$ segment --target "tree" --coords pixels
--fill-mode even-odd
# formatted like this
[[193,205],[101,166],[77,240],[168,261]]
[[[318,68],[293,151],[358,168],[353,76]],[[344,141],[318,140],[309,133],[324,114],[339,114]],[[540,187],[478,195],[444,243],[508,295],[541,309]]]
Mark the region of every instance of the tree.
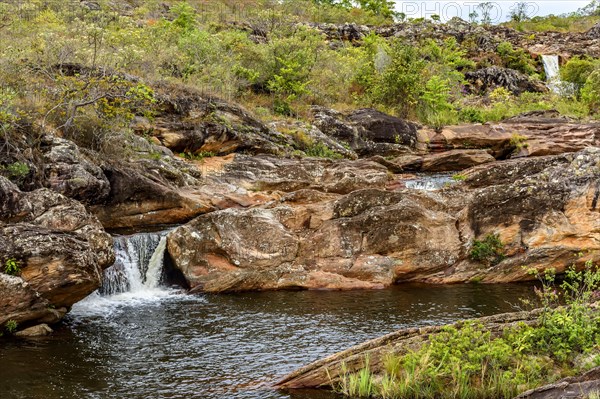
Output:
[[491,11],[492,11],[494,7],[494,3],[490,2],[484,2],[486,3],[481,3],[475,8],[480,11],[481,15],[481,23],[485,25],[489,25],[492,21],[491,16]]
[[527,2],[518,2],[512,7],[511,8],[511,12],[510,17],[512,21],[517,22],[521,22],[529,19],[528,12],[528,8],[529,6]]

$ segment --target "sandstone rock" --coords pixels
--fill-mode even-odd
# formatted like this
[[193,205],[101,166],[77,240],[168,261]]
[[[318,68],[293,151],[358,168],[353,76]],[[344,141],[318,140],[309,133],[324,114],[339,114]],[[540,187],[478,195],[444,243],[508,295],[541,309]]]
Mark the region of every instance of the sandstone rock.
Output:
[[348,115],[348,120],[354,123],[359,129],[359,133],[364,139],[372,141],[376,143],[392,143],[404,145],[411,148],[415,147],[417,140],[417,125],[413,123],[388,115],[373,109],[359,109]]
[[193,154],[204,152],[212,152],[219,155],[224,155],[235,152],[245,152],[255,154],[265,153],[276,154],[285,152],[285,144],[291,144],[288,138],[274,130],[269,128],[240,107],[214,97],[210,97],[186,87],[165,84],[156,86],[158,102],[156,109],[157,114],[152,123],[138,120],[133,129],[139,134],[148,134],[158,139],[161,144],[175,152],[187,152]]
[[23,338],[38,337],[45,336],[50,334],[54,331],[46,324],[40,324],[35,326],[27,328],[18,332],[14,334],[17,337]]
[[0,273],[0,326],[4,326],[8,321],[12,320],[18,323],[18,325],[32,321],[44,321],[50,323],[56,323],[66,313],[66,309],[62,312],[51,308],[48,300],[42,297],[20,277],[12,276]]
[[64,315],[69,307],[89,294],[100,286],[102,269],[114,264],[114,256],[111,237],[105,233],[99,221],[88,213],[82,204],[48,189],[41,189],[28,193],[20,192],[13,184],[0,177],[0,201],[3,205],[0,209],[0,260],[3,264],[8,259],[15,259],[21,269],[18,278],[0,274],[0,305],[4,310],[2,318],[20,323],[41,322],[54,323]]
[[384,187],[388,180],[387,168],[377,163],[366,160],[333,160],[309,158],[297,159],[286,159],[263,156],[252,157],[240,155],[236,155],[232,162],[225,163],[222,169],[208,175],[215,181],[226,183],[254,191],[274,191],[291,192],[302,189],[313,189],[326,192],[339,193],[348,193],[355,190],[368,187]]
[[511,157],[538,156],[553,155],[579,151],[591,146],[600,146],[600,125],[596,123],[580,124],[565,118],[558,117],[554,114],[526,114],[494,124],[449,126],[438,132],[421,130],[421,140],[426,140],[426,145],[430,151],[445,151],[453,149],[485,149],[497,159],[505,159]]
[[366,156],[379,155],[384,156],[404,154],[414,149],[417,144],[417,125],[372,109],[360,109],[347,116],[333,110],[315,106],[313,107],[314,123],[323,133],[335,139],[346,143],[360,156]]
[[[530,280],[534,278],[521,267],[526,265],[540,269],[553,266],[560,273],[575,260],[574,254],[589,249],[576,263],[600,260],[600,225],[598,191],[600,175],[600,149],[591,148],[577,153],[490,163],[462,172],[467,177],[463,183],[435,192],[422,192],[394,187],[395,192],[382,190],[381,179],[365,179],[366,167],[373,167],[370,161],[345,161],[330,163],[320,160],[295,161],[243,156],[225,166],[234,168],[214,178],[225,184],[241,186],[260,182],[260,189],[285,191],[289,194],[272,194],[263,201],[207,214],[173,231],[168,238],[169,253],[196,290],[229,291],[293,288],[326,289],[375,288],[403,281],[442,283],[464,282],[475,280],[487,283]],[[504,246],[506,258],[496,265],[489,266],[470,259],[469,253],[474,240],[483,240],[488,234],[499,234]],[[353,174],[347,186],[343,175],[331,173],[341,168]]]
[[90,208],[106,228],[114,229],[179,223],[187,221],[200,214],[213,209],[204,199],[194,196],[193,191],[184,187],[179,187],[163,178],[158,173],[152,174],[152,168],[147,168],[145,172],[140,168],[135,168],[123,165],[106,165],[104,171],[110,182],[111,191],[107,202],[93,206]]
[[495,161],[495,158],[485,150],[451,150],[446,152],[431,154],[424,157],[420,166],[420,170],[426,172],[435,172],[460,171],[475,166]]

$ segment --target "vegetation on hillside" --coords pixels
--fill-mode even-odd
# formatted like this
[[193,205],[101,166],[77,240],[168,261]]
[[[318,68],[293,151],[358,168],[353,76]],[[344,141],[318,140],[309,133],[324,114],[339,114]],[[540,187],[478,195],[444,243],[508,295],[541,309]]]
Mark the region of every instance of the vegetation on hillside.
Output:
[[[526,111],[556,108],[564,114],[579,118],[591,117],[599,112],[598,64],[596,60],[573,59],[567,66],[567,71],[578,69],[576,76],[566,71],[565,80],[577,83],[576,93],[565,97],[550,93],[516,95],[501,88],[489,93],[480,93],[465,81],[465,72],[493,65],[517,69],[537,80],[544,74],[540,60],[504,41],[492,52],[481,51],[472,39],[459,44],[453,37],[443,40],[423,39],[417,43],[371,35],[360,42],[330,42],[307,22],[352,22],[375,25],[391,23],[396,16],[388,0],[320,0],[175,2],[161,1],[117,2],[99,1],[97,7],[78,2],[49,2],[30,0],[17,3],[0,3],[0,124],[1,148],[7,151],[18,150],[15,142],[25,136],[33,148],[45,131],[53,130],[87,148],[113,153],[118,136],[131,132],[129,127],[135,115],[152,119],[152,105],[156,102],[154,89],[158,83],[180,84],[241,104],[264,119],[291,118],[307,119],[311,105],[323,105],[343,111],[368,106],[437,128],[453,123],[496,121]],[[8,173],[20,173],[16,159],[1,167]],[[585,68],[575,68],[575,62],[586,62]]]

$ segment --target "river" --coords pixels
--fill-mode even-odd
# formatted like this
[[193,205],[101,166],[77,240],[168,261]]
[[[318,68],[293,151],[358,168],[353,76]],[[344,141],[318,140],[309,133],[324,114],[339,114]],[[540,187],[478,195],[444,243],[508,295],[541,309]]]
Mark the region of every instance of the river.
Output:
[[161,287],[151,290],[102,297],[96,294],[77,305],[51,338],[26,341],[8,340],[0,348],[0,397],[4,399],[23,398],[39,399],[126,398],[258,398],[328,399],[336,396],[327,393],[301,392],[292,394],[273,391],[269,386],[276,379],[302,365],[366,340],[405,327],[447,323],[458,319],[511,311],[521,296],[531,296],[531,287],[520,285],[487,286],[475,284],[448,286],[402,285],[379,291],[326,292],[304,291],[188,296],[174,289]]

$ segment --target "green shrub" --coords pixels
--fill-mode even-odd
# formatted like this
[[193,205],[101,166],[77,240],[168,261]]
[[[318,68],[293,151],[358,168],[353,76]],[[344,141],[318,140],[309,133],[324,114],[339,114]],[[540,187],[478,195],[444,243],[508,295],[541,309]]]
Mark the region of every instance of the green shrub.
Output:
[[16,331],[18,327],[18,323],[14,320],[10,319],[12,320],[8,320],[5,324],[5,329],[7,333],[12,334]]
[[528,75],[533,75],[537,73],[537,70],[535,62],[531,56],[523,48],[515,49],[510,42],[502,42],[497,47],[497,53],[501,58],[505,67],[517,70]]
[[4,272],[5,274],[14,275],[19,275],[21,271],[19,264],[19,262],[13,258],[9,258],[11,259],[6,260],[4,264]]
[[27,178],[30,173],[30,169],[28,164],[23,162],[15,162],[0,168],[1,171],[2,169],[10,180],[18,184],[20,184]]
[[595,114],[600,112],[600,70],[596,70],[588,76],[585,84],[581,90],[581,98],[584,103],[589,107],[590,113]]
[[504,246],[498,234],[489,234],[482,240],[474,240],[472,246],[470,253],[470,258],[475,261],[482,263],[488,266],[492,266],[496,265],[504,260],[505,256],[503,252]]
[[588,78],[595,68],[598,63],[589,59],[576,56],[568,61],[560,70],[561,79],[566,82],[573,84],[578,94],[585,84]]

